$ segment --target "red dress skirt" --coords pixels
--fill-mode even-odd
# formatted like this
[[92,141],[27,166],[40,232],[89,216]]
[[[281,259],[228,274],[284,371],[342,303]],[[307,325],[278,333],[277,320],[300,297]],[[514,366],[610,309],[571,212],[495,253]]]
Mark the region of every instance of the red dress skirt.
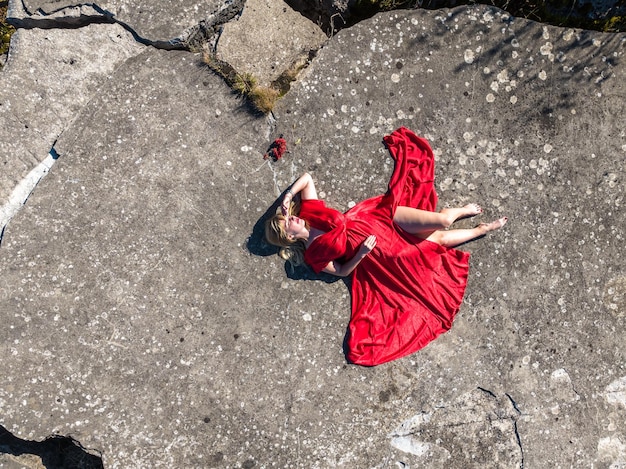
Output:
[[436,211],[437,196],[434,186],[434,156],[427,141],[402,127],[383,139],[396,163],[386,194],[362,201],[344,214],[328,207],[320,200],[303,200],[300,216],[314,227],[325,232],[311,243],[305,253],[305,260],[318,274],[330,261],[345,262],[353,257],[366,237],[372,234],[376,235],[377,244],[373,251],[365,257],[353,272],[351,280],[352,310],[347,339],[347,358],[352,363],[368,366],[376,365],[408,355],[423,347],[442,333],[449,330],[462,302],[469,270],[469,253],[442,246],[407,233],[394,224],[393,215],[398,205]]

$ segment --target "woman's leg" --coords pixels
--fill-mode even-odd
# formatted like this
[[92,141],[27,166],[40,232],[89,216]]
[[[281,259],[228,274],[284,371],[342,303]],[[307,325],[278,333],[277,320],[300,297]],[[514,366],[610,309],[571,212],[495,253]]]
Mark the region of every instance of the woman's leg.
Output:
[[505,225],[508,220],[507,216],[489,223],[483,223],[472,229],[455,229],[446,231],[438,230],[431,233],[426,239],[447,247],[454,247],[479,237],[486,235],[488,232],[496,230]]
[[429,236],[433,231],[447,228],[458,219],[476,215],[482,212],[481,206],[472,203],[460,208],[448,208],[444,209],[439,212],[431,212],[403,206],[397,206],[394,216],[394,221],[400,228],[409,233],[417,235],[421,235],[425,238]]

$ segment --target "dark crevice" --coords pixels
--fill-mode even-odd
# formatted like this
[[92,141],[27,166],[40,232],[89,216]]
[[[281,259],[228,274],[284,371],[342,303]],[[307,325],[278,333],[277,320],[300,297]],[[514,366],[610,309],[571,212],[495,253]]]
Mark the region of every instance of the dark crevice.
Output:
[[[196,50],[201,48],[204,43],[212,41],[219,32],[223,24],[228,22],[241,13],[245,4],[245,0],[229,0],[207,18],[178,37],[167,40],[151,40],[138,34],[136,30],[127,23],[116,18],[114,13],[102,8],[94,3],[79,3],[65,6],[52,11],[36,11],[40,16],[35,17],[29,16],[22,18],[7,16],[7,22],[16,28],[32,29],[36,28],[45,29],[78,29],[94,24],[118,24],[131,34],[136,41],[144,45],[166,50]],[[82,8],[84,7],[92,9],[94,14],[82,14],[78,16],[63,16],[58,14],[69,8]],[[25,13],[31,14],[26,8],[22,0],[22,8]]]
[[517,404],[511,396],[507,393],[505,393],[505,394],[510,401],[516,411],[521,415],[521,412],[517,405]]
[[344,3],[327,0],[285,0],[291,7],[318,25],[330,36],[342,29],[350,27],[381,12],[403,9],[415,9],[438,10],[445,8],[454,8],[459,6],[479,4],[499,8],[518,18],[522,18],[556,26],[573,27],[608,32],[623,31],[626,27],[626,2],[622,0],[613,1],[611,6],[595,6],[590,2],[575,2],[571,0],[552,0],[539,2],[532,0],[511,1],[507,0],[356,0]]
[[497,399],[497,396],[491,391],[483,388],[479,386],[478,385],[477,389],[491,396],[492,397]]
[[505,394],[510,401],[513,407],[518,414],[518,417],[512,418],[514,431],[516,438],[520,451],[520,469],[524,469],[524,452],[522,443],[518,428],[518,424],[517,424],[519,416],[523,413],[521,411],[518,407],[517,404],[510,394],[506,393]]
[[100,452],[96,455],[86,449],[76,440],[69,436],[53,435],[46,438],[42,442],[20,439],[7,430],[4,426],[0,425],[0,453],[9,454],[14,456],[31,455],[35,455],[41,458],[42,464],[46,469],[104,469],[102,458]]
[[83,15],[79,17],[65,17],[45,18],[34,19],[29,17],[23,18],[8,17],[7,22],[16,28],[29,29],[78,29],[93,24],[111,24],[117,22],[112,18],[104,17],[100,15],[91,16]]
[[56,161],[58,159],[60,155],[59,154],[54,147],[54,144],[56,144],[56,141],[55,141],[49,153],[53,159],[54,160]]
[[520,435],[518,430],[517,419],[513,419],[513,425],[514,431],[516,438],[520,451],[520,469],[524,469],[524,452],[522,444]]

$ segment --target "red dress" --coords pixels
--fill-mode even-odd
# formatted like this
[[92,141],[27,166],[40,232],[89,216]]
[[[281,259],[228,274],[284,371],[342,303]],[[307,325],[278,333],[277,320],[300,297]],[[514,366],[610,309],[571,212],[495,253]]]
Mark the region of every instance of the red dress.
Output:
[[365,257],[352,273],[352,312],[348,330],[348,360],[355,364],[373,366],[408,355],[418,350],[449,329],[462,301],[466,285],[469,267],[469,253],[446,247],[404,232],[393,223],[393,214],[398,204],[435,212],[437,196],[434,186],[434,157],[428,142],[403,127],[383,139],[396,163],[386,194],[362,201],[344,214],[328,207],[320,200],[303,200],[300,216],[309,222],[311,226],[325,232],[311,243],[305,252],[305,261],[318,273],[331,261],[345,262],[353,257],[366,237],[372,234],[376,235],[377,244],[373,251]]

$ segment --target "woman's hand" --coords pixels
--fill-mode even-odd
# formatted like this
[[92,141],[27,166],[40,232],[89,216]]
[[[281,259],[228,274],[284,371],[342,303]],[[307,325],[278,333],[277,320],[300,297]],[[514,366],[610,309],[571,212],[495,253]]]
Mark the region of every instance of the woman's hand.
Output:
[[364,240],[355,256],[344,264],[340,264],[335,261],[331,261],[323,270],[324,272],[338,276],[345,277],[351,274],[365,256],[369,254],[376,246],[376,235],[370,235]]
[[304,200],[316,199],[318,198],[312,178],[309,173],[304,173],[290,188],[284,195],[281,205],[281,211],[284,216],[288,215],[291,203],[296,194],[300,194],[301,199]]
[[377,242],[376,237],[375,235],[369,235],[364,241],[361,246],[359,250],[359,254],[364,257],[366,255],[370,253],[375,247]]
[[283,198],[283,200],[281,206],[281,211],[284,216],[287,216],[289,213],[289,209],[294,195],[292,191],[288,190]]

